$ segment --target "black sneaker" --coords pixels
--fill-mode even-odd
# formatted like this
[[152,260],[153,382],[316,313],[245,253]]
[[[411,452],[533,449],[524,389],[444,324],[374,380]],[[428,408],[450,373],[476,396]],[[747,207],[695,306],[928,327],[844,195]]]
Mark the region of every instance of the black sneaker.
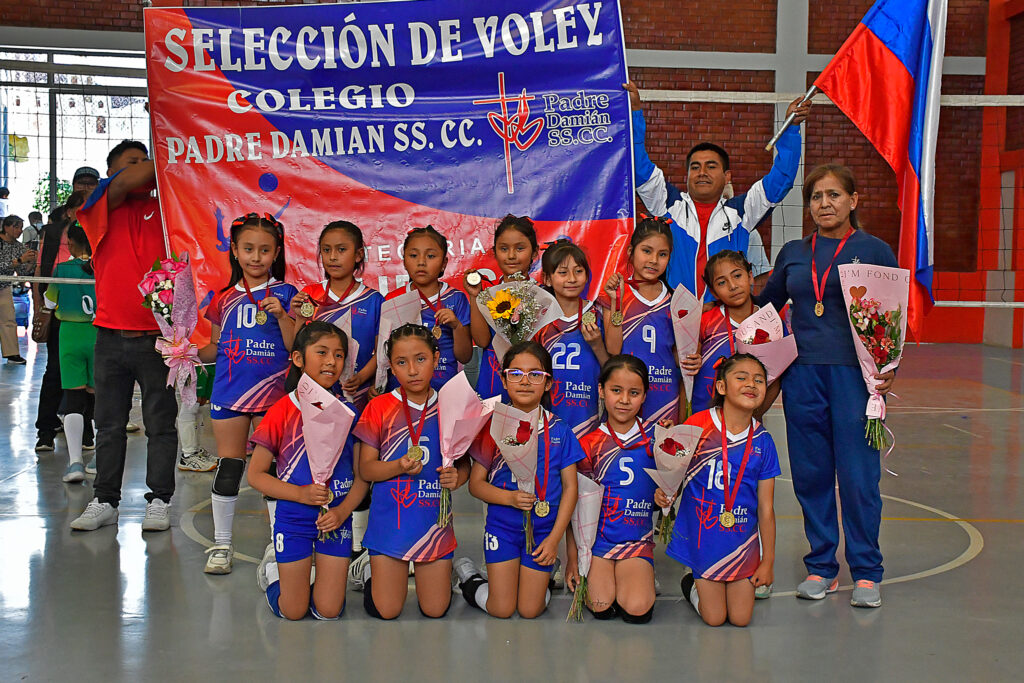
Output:
[[19,355],[15,355],[13,356],[9,356],[5,357],[9,365],[10,364],[25,365],[28,361]]
[[53,435],[39,435],[34,449],[37,452],[52,452],[55,448]]

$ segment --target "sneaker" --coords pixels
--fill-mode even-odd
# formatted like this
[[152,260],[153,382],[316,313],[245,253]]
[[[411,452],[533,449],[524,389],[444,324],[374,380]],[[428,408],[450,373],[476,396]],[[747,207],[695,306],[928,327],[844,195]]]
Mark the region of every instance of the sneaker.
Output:
[[765,584],[767,585],[762,585],[755,588],[755,593],[754,595],[755,599],[760,600],[770,598],[773,590],[773,584]]
[[80,516],[70,523],[73,530],[90,531],[95,530],[103,526],[116,524],[118,520],[118,509],[108,503],[100,503],[97,498],[93,498]]
[[178,460],[177,468],[182,471],[203,472],[207,472],[215,470],[218,463],[217,458],[209,455],[205,449],[201,449],[195,452],[187,454],[183,453]]
[[94,459],[85,466],[84,471],[87,476],[96,476],[97,472],[96,467],[96,460]]
[[694,593],[695,579],[692,572],[688,571],[681,579],[680,586],[683,598],[696,610],[699,612],[697,605],[693,603],[692,594]]
[[28,362],[24,358],[19,355],[15,355],[13,356],[9,356],[5,357],[8,363],[9,364],[24,365]]
[[34,449],[37,452],[51,452],[55,450],[55,439],[54,435],[50,434],[48,435],[42,435],[38,436]]
[[349,585],[353,590],[361,592],[365,585],[364,575],[365,569],[368,565],[370,561],[370,556],[368,551],[364,548],[361,554],[350,564],[348,578]]
[[82,463],[71,463],[62,477],[62,481],[66,483],[72,483],[84,481],[86,477],[84,467]]
[[879,584],[869,580],[856,580],[850,603],[852,606],[857,607],[876,608],[882,605]]
[[834,593],[838,588],[838,577],[827,579],[815,574],[811,574],[801,583],[797,586],[796,593],[798,598],[813,600],[820,600],[826,597],[827,594]]
[[146,511],[142,525],[142,531],[164,531],[170,528],[169,513],[170,504],[158,498],[155,498],[146,505]]
[[268,543],[262,558],[257,568],[257,581],[261,590],[265,593],[269,585],[269,580],[266,574],[267,565],[276,561],[276,553],[273,543]]
[[95,434],[90,437],[83,437],[82,448],[85,451],[91,451],[95,450]]
[[231,573],[232,569],[233,553],[233,546],[230,544],[218,544],[210,547],[205,551],[208,556],[206,564],[203,571],[208,574],[222,575]]
[[556,559],[552,572],[551,585],[552,583],[551,589],[565,589],[565,581],[560,559]]
[[474,576],[481,576],[479,571],[471,559],[467,557],[460,557],[453,562],[453,573],[456,577],[459,584],[463,584]]
[[126,433],[135,433],[140,431],[140,427],[137,423],[127,422],[125,429]]

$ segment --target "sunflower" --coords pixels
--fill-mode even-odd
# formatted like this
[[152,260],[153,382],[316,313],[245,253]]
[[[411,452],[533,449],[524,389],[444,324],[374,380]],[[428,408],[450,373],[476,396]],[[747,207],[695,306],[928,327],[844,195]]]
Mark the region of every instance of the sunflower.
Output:
[[521,300],[504,289],[496,292],[490,301],[486,303],[493,319],[497,320],[503,318],[507,319],[511,317],[512,313],[520,306]]

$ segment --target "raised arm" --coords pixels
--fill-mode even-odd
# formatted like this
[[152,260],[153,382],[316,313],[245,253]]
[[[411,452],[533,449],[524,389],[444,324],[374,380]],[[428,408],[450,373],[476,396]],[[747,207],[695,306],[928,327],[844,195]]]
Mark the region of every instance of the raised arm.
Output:
[[107,191],[107,203],[108,211],[115,209],[123,203],[128,194],[135,190],[151,185],[155,182],[155,166],[153,160],[146,160],[128,166],[117,173],[111,178]]

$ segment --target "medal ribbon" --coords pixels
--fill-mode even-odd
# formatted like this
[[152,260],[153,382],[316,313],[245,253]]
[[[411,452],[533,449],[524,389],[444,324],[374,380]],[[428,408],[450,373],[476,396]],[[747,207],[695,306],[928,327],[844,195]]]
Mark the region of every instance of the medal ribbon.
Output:
[[[261,309],[250,288],[244,276],[241,279],[248,298],[253,305],[256,305],[258,309]],[[268,276],[263,298],[259,299],[262,301],[269,295],[269,283],[272,278]]]
[[[638,445],[644,445],[648,456],[653,458],[653,454],[651,448],[651,439],[646,434],[643,428],[642,422],[638,416],[636,419],[636,423],[639,428],[639,433],[642,439],[631,448],[634,448]],[[621,450],[625,451],[627,448],[624,443],[618,437],[615,431],[610,424],[606,423],[610,434],[614,442]]]
[[544,467],[544,478],[542,483],[536,474],[535,479],[537,498],[540,501],[545,501],[549,477],[550,453],[550,449],[549,426],[547,414],[543,407],[540,408],[543,418],[543,423],[545,450]]
[[730,351],[730,356],[735,355],[735,350],[734,327],[730,316],[724,304],[720,309],[725,321]]
[[413,446],[418,446],[418,442],[423,431],[426,413],[428,412],[429,394],[422,410],[419,421],[418,428],[414,430],[410,407],[407,398],[404,388],[400,386],[399,388],[403,403],[403,408],[409,431],[410,436]]
[[416,290],[422,300],[435,315],[435,326],[436,324],[436,315],[441,306],[441,291],[440,284],[437,296],[438,300],[437,304],[432,303],[428,297],[421,290],[410,283],[410,286]]
[[582,318],[584,305],[584,301],[582,297],[580,297],[579,300],[577,317],[576,322],[576,330],[582,330]]
[[833,256],[831,261],[825,271],[819,289],[819,284],[815,260],[816,239],[818,235],[817,230],[812,237],[812,249],[811,270],[812,284],[817,304],[821,304],[823,300],[824,292],[831,268],[843,247],[848,239],[853,234],[854,230],[852,226],[841,240]]
[[730,482],[728,460],[727,430],[724,413],[724,408],[720,409],[722,448],[723,474],[723,491],[726,510],[731,512],[734,506],[742,480],[752,449],[752,439],[754,431],[754,421],[752,417],[748,431],[748,435],[735,485],[730,493]]

